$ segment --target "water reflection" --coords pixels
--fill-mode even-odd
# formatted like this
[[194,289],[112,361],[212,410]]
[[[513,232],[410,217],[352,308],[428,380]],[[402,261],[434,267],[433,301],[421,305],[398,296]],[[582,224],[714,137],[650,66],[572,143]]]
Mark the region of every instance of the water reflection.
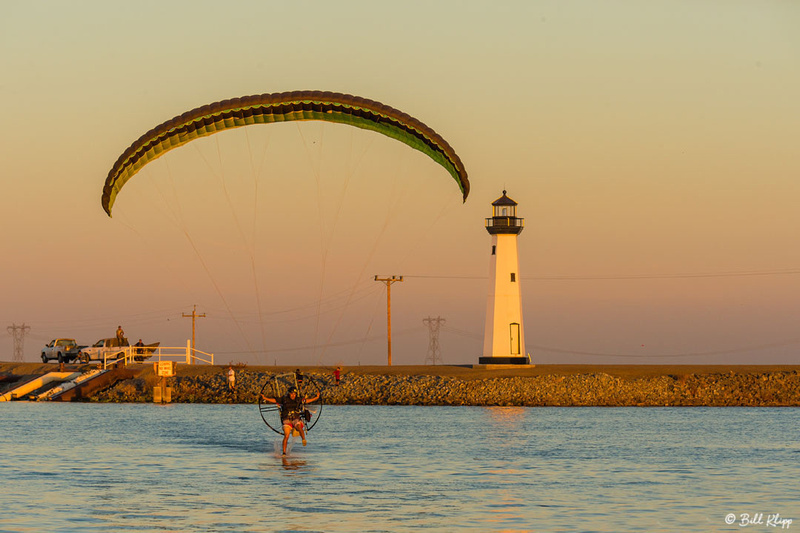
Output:
[[299,459],[294,459],[284,456],[281,459],[283,468],[286,470],[299,470],[307,465],[307,461]]
[[518,496],[513,494],[513,489],[508,490],[502,490],[498,498],[493,501],[486,504],[490,514],[486,517],[485,522],[490,525],[491,529],[506,532],[523,532],[533,531],[533,529],[522,527],[509,527],[509,525],[522,525],[531,522],[530,518],[526,518],[523,513],[528,513],[529,502]]
[[492,406],[483,408],[488,412],[490,422],[495,426],[502,429],[516,429],[521,423],[525,421],[531,408],[512,406]]

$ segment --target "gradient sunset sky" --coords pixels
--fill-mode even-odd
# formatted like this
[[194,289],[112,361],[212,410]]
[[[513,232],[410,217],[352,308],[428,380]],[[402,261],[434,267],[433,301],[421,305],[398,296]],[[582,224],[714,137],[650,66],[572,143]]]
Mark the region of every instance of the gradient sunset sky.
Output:
[[[28,324],[24,358],[34,362],[43,343],[63,335],[89,345],[122,325],[131,340],[185,346],[192,322],[180,316],[198,306],[198,348],[216,354],[218,363],[283,364],[385,364],[385,289],[373,276],[405,275],[392,289],[395,364],[423,364],[428,347],[427,315],[447,319],[439,338],[444,364],[476,363],[481,351],[488,281],[490,237],[483,227],[492,202],[507,188],[526,224],[519,241],[527,350],[536,363],[798,363],[800,343],[800,3],[788,1],[651,1],[387,2],[1,1],[0,6],[0,94],[4,126],[0,131],[0,216],[3,256],[0,283],[0,360],[12,360],[12,341],[6,326]],[[424,155],[376,133],[334,124],[303,122],[242,128],[189,143],[146,166],[123,190],[109,219],[99,205],[104,178],[119,155],[145,131],[189,109],[231,97],[293,90],[327,90],[353,94],[386,103],[423,121],[449,141],[466,166],[473,189],[465,205],[449,173]]]

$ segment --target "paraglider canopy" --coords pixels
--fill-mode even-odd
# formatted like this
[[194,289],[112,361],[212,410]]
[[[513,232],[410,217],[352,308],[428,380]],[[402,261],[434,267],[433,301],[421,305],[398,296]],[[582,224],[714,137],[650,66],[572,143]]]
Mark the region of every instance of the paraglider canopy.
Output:
[[101,201],[104,210],[110,216],[115,200],[125,183],[145,165],[172,149],[194,140],[223,130],[255,124],[291,121],[316,120],[345,124],[382,133],[424,153],[445,168],[455,180],[466,202],[470,187],[463,163],[450,145],[440,135],[420,121],[396,109],[372,100],[346,94],[317,91],[295,91],[241,97],[209,104],[186,112],[153,128],[138,139],[120,156],[109,172],[104,185]]

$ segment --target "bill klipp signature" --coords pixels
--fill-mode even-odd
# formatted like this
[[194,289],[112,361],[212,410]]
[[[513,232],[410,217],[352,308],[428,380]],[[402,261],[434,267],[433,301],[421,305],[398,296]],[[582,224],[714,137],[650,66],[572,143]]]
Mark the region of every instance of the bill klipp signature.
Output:
[[754,526],[758,525],[777,528],[786,529],[790,528],[793,520],[789,518],[784,518],[778,513],[773,514],[755,513],[742,513],[738,514],[732,513],[728,513],[725,518],[725,523],[731,525],[736,524],[741,527]]

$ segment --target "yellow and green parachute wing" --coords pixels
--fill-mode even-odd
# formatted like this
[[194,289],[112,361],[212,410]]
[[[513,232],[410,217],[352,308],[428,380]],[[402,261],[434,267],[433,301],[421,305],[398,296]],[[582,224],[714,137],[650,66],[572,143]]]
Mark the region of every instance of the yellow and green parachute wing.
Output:
[[117,196],[126,183],[145,165],[172,149],[183,145],[195,139],[228,129],[255,124],[307,120],[318,120],[345,124],[382,133],[424,153],[445,168],[456,181],[466,202],[470,187],[466,171],[460,159],[453,149],[440,135],[420,121],[394,108],[368,99],[341,93],[316,91],[295,91],[241,97],[217,102],[191,110],[161,124],[141,136],[120,156],[108,174],[102,193],[102,207],[109,216]]

